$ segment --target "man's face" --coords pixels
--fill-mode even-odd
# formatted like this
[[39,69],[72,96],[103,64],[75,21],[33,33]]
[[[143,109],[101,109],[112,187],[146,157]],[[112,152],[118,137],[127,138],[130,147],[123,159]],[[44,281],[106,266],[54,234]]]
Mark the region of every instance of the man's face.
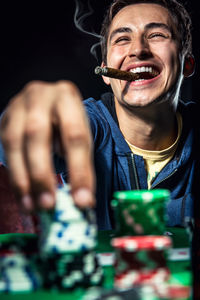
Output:
[[142,107],[154,102],[162,95],[166,95],[174,85],[181,77],[181,68],[178,48],[179,46],[177,39],[174,35],[175,26],[168,10],[161,6],[156,4],[136,4],[127,6],[118,12],[114,18],[111,25],[108,38],[107,62],[107,66],[123,70],[135,72],[140,72],[140,79],[136,81],[129,83],[125,81],[108,78],[103,78],[107,84],[111,84],[114,94],[118,101],[126,103],[132,106]]

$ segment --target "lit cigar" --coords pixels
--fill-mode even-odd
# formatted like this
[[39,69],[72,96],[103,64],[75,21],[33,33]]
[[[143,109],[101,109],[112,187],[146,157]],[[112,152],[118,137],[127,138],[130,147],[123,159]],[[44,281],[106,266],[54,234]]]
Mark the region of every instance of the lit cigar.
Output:
[[95,74],[117,79],[129,81],[129,82],[134,81],[140,78],[138,73],[129,72],[116,69],[107,67],[103,67],[97,66],[95,69]]

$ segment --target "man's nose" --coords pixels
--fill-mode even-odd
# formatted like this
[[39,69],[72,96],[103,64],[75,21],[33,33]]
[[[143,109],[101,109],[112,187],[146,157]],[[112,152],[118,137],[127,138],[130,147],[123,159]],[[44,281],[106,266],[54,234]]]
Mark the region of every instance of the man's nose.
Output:
[[144,58],[152,56],[152,54],[147,41],[143,38],[139,37],[141,38],[134,38],[132,42],[129,49],[129,56],[135,56],[141,59],[142,58]]

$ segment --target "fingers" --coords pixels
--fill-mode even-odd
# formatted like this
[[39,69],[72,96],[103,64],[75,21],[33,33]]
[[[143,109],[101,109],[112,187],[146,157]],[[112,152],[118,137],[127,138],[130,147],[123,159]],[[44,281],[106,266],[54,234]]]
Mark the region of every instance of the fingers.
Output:
[[82,105],[80,93],[76,87],[70,82],[51,84],[35,82],[26,86],[24,90],[12,101],[3,118],[0,131],[2,140],[5,150],[11,177],[14,186],[25,208],[30,211],[36,208],[52,208],[55,202],[55,191],[56,185],[51,156],[52,142],[52,128],[56,126],[61,137],[61,141],[68,167],[69,167],[70,181],[75,201],[80,207],[90,206],[94,205],[95,176],[94,176],[92,152],[92,144],[90,131],[87,118]]
[[[29,185],[30,185],[28,197],[23,198],[23,203],[28,208],[33,208],[52,209],[55,203],[55,179],[51,156],[51,136],[52,127],[51,112],[54,99],[55,99],[55,92],[52,85],[38,82],[34,82],[26,87],[23,93],[26,116],[24,127],[23,154],[28,175],[29,175]],[[31,202],[33,207],[27,205]]]
[[22,92],[13,99],[4,116],[1,125],[1,136],[5,151],[11,178],[15,191],[23,206],[26,210],[31,211],[36,207],[52,208],[54,203],[53,199],[55,186],[52,163],[50,157],[50,121],[49,119],[50,103],[46,104],[38,105],[38,102],[41,101],[41,97],[48,97],[48,95],[44,95],[44,87],[39,83],[35,83],[31,85],[28,85]]
[[[25,112],[22,105],[15,100],[17,99],[13,99],[12,107],[13,109],[13,113],[8,109],[7,113],[3,117],[1,123],[1,137],[4,148],[6,152],[7,161],[9,169],[13,171],[10,173],[11,181],[12,181],[17,192],[24,195],[28,193],[29,187],[29,181],[27,171],[25,165],[23,154],[23,132],[25,121]],[[20,97],[19,98],[21,101]]]
[[59,125],[65,158],[68,163],[70,182],[73,196],[76,204],[81,207],[90,206],[94,206],[95,202],[94,198],[95,186],[95,178],[93,164],[93,149],[90,129],[86,115],[81,101],[81,97],[75,86],[67,86],[67,92],[64,91],[56,108],[56,115]]
[[27,113],[27,117],[28,123],[26,123],[25,133],[24,140],[24,147],[26,163],[27,168],[30,179],[31,186],[30,187],[30,192],[31,196],[34,200],[36,206],[44,208],[52,208],[54,205],[55,188],[54,169],[52,164],[51,147],[51,129],[50,112],[43,114],[43,105],[39,108],[34,108]]

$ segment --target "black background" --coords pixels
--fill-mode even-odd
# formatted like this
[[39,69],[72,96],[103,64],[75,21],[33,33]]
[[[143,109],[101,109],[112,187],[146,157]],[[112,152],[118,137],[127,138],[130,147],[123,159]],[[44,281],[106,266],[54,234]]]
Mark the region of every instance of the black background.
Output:
[[[84,98],[91,96],[98,98],[105,91],[109,90],[98,76],[94,75],[94,67],[100,63],[100,56],[98,62],[90,53],[90,47],[99,40],[80,32],[74,25],[73,18],[75,7],[75,0],[47,2],[39,2],[30,0],[25,2],[7,0],[6,3],[0,5],[0,112],[4,108],[9,99],[22,89],[25,84],[32,80],[56,81],[62,79],[70,79],[78,85]],[[189,10],[193,21],[193,50],[196,61],[196,71],[194,76],[185,81],[182,96],[184,100],[191,99],[199,101],[198,85],[199,84],[199,64],[200,14],[197,0],[188,1],[186,6]],[[93,14],[85,21],[85,28],[89,30],[94,30],[99,33],[102,17],[111,0],[91,0],[91,5],[94,10]],[[87,0],[82,0],[84,12],[87,12]]]

